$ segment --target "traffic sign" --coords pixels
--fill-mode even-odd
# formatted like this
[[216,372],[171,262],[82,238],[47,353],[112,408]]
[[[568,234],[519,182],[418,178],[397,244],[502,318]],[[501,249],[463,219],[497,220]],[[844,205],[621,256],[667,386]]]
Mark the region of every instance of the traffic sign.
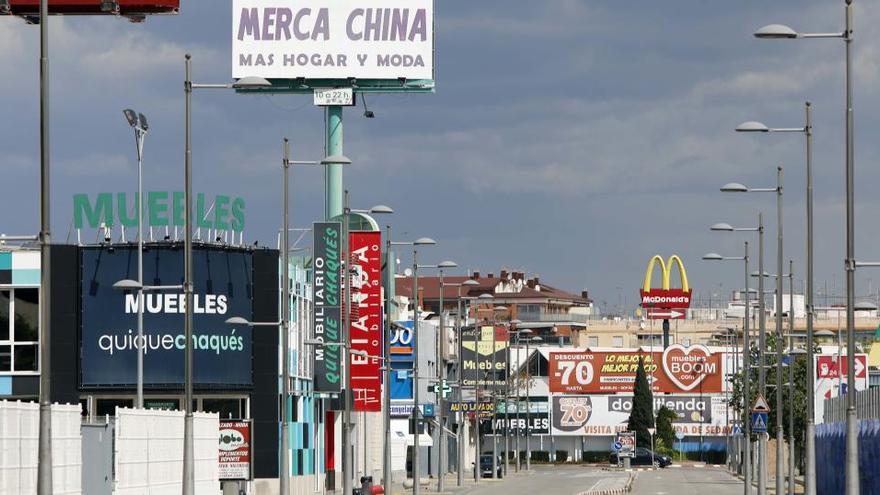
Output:
[[613,450],[618,451],[622,448],[622,444],[620,442],[616,441],[612,444]]
[[752,410],[754,412],[769,412],[770,408],[768,403],[762,394],[758,394],[754,404],[753,403]]
[[751,428],[752,432],[757,433],[767,433],[768,413],[757,411],[753,411],[751,414]]
[[685,434],[681,431],[676,431],[675,434],[676,439],[681,440],[685,437]]
[[649,433],[649,434],[653,436],[655,434],[656,430],[656,428],[647,428],[647,430]]
[[738,436],[739,436],[743,435],[743,431],[741,426],[737,425],[736,424],[733,428],[733,435]]
[[685,319],[686,315],[686,312],[681,310],[674,309],[647,308],[647,318],[652,319],[660,319],[664,320],[671,319]]

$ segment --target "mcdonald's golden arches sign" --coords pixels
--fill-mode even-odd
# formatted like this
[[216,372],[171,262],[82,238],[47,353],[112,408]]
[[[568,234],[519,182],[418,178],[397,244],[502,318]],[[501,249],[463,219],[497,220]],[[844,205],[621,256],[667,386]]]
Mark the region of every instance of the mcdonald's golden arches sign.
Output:
[[[683,263],[678,255],[672,255],[666,262],[660,255],[654,255],[647,265],[643,286],[640,291],[642,307],[647,309],[648,317],[654,319],[683,319],[686,315],[686,309],[690,306],[692,292],[689,286],[686,272]],[[652,287],[653,271],[658,263],[662,272],[660,288]],[[677,265],[680,281],[680,288],[672,288],[671,283],[671,271]]]

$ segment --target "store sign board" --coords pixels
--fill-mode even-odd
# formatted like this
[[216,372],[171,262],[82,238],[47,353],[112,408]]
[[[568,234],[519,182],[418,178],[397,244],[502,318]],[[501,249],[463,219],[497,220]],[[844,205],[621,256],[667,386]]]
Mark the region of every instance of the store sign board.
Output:
[[342,351],[341,346],[342,332],[341,307],[342,293],[341,226],[339,222],[316,222],[313,227],[314,273],[314,293],[313,320],[314,338],[326,345],[314,345],[314,391],[319,392],[339,393],[341,389],[342,375]]
[[[814,420],[817,424],[824,423],[824,400],[842,395],[840,390],[845,390],[846,386],[849,360],[846,355],[825,354],[814,356],[815,376],[814,390],[815,394],[814,411],[815,415]],[[867,390],[868,386],[868,356],[864,354],[855,354],[855,391]]]
[[[128,228],[137,228],[138,193],[120,192],[114,193],[104,192],[92,196],[82,193],[74,194],[72,203],[74,229],[88,228],[97,229],[103,226],[120,226]],[[209,197],[202,193],[197,193],[194,198],[193,207],[196,228],[213,229],[220,231],[242,232],[245,226],[245,200],[240,197],[221,195]],[[150,191],[145,193],[144,212],[144,226],[160,228],[185,228],[185,210],[184,191]]]
[[[119,280],[137,278],[137,248],[116,246],[112,250],[104,247],[88,247],[81,249],[80,381],[83,387],[134,386],[137,382],[137,354],[140,349],[144,354],[144,383],[151,386],[181,386],[184,382],[184,358],[186,343],[184,334],[185,296],[180,292],[146,292],[141,299],[136,292],[115,290],[112,285]],[[252,383],[252,333],[248,326],[229,326],[224,322],[233,315],[252,319],[253,270],[251,254],[241,250],[208,248],[196,248],[193,253],[193,334],[192,338],[194,383],[198,385],[228,385],[249,387]],[[152,246],[143,253],[144,280],[153,285],[176,285],[181,283],[184,261],[183,250],[179,248]],[[142,310],[144,314],[144,339],[137,339],[137,316]]]
[[381,387],[380,358],[382,354],[382,328],[381,245],[381,232],[351,232],[349,246],[352,271],[351,278],[351,314],[349,330],[349,343],[351,350],[364,352],[367,356],[350,355],[350,386],[352,391],[354,410],[365,412],[381,412]]

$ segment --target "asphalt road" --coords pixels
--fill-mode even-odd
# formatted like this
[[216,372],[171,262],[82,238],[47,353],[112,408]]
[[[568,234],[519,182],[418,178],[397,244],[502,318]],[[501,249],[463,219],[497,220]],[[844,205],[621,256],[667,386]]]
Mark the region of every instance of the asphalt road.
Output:
[[656,471],[649,471],[639,472],[631,493],[638,495],[701,495],[705,494],[720,495],[739,495],[743,493],[743,485],[741,481],[733,477],[720,468],[706,468],[684,467],[682,468],[668,468]]
[[588,490],[595,486],[607,485],[617,483],[623,485],[629,474],[617,471],[607,471],[594,467],[572,466],[536,466],[532,465],[532,473],[526,474],[513,475],[506,479],[496,481],[484,480],[462,493],[470,495],[574,495]]
[[[495,481],[483,480],[478,485],[467,488],[460,494],[465,495],[575,495],[591,490],[610,489],[622,486],[630,474],[619,471],[610,471],[595,467],[573,466],[533,466],[533,473],[513,475],[505,479]],[[636,477],[632,493],[638,495],[701,495],[709,493],[713,495],[740,495],[742,491],[742,483],[719,468],[707,468],[684,467],[650,471],[635,472]]]

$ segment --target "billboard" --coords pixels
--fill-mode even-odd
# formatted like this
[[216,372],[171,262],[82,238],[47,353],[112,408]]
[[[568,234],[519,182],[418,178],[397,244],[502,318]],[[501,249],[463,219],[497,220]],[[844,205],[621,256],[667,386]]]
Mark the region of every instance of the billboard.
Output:
[[335,0],[331,2],[319,0],[232,0],[232,78],[255,76],[270,79],[341,80],[433,80],[433,0]]
[[[142,299],[134,292],[115,290],[112,285],[122,279],[137,279],[137,249],[126,247],[86,247],[81,250],[80,267],[81,300],[80,343],[80,378],[82,386],[134,386],[137,381],[137,351],[144,352],[144,381],[149,386],[179,386],[184,383],[184,358],[186,342],[184,334],[185,298],[181,292],[145,292]],[[195,384],[250,387],[252,383],[252,335],[249,326],[230,326],[225,323],[226,318],[237,316],[252,319],[253,266],[251,253],[232,249],[196,248],[193,253],[193,375]],[[144,282],[148,285],[177,285],[182,283],[184,261],[183,250],[177,247],[148,245],[143,254]],[[144,339],[137,338],[137,314],[144,312]]]
[[[49,14],[95,14],[132,16],[148,14],[178,14],[180,0],[115,0],[114,8],[107,8],[105,0],[48,0]],[[15,15],[34,15],[39,13],[39,0],[6,0],[0,3],[0,14],[9,13]]]
[[382,354],[382,315],[381,258],[381,232],[351,232],[349,236],[352,272],[349,338],[350,349],[365,352],[366,356],[350,355],[350,386],[352,391],[354,411],[381,412],[381,391],[380,358]]
[[502,390],[507,384],[508,333],[505,327],[483,326],[477,328],[463,329],[461,333],[462,359],[463,366],[462,383],[464,387],[478,387],[483,390],[492,389]]
[[[562,436],[612,436],[626,429],[632,406],[632,396],[603,395],[556,395],[551,397],[552,434]],[[724,396],[658,396],[654,398],[655,410],[665,406],[676,412],[678,417],[673,422],[673,429],[686,435],[725,436],[733,429],[730,424],[734,418],[734,411],[728,408]]]
[[632,392],[638,367],[639,358],[643,359],[649,381],[655,393],[721,393],[724,387],[723,352],[713,352],[703,345],[684,346],[675,343],[663,351],[647,352],[639,350],[555,352],[549,353],[549,386],[552,393],[605,393]]
[[314,273],[314,287],[313,324],[314,338],[326,345],[314,345],[314,391],[319,392],[339,393],[341,389],[342,363],[341,335],[342,327],[340,306],[341,302],[342,276],[341,263],[341,228],[339,222],[316,222],[313,227]]
[[[814,374],[815,378],[814,391],[814,420],[816,424],[824,423],[824,400],[839,396],[846,393],[848,366],[849,361],[846,355],[827,354],[814,356]],[[868,389],[868,362],[866,354],[855,354],[855,389],[859,391]]]

